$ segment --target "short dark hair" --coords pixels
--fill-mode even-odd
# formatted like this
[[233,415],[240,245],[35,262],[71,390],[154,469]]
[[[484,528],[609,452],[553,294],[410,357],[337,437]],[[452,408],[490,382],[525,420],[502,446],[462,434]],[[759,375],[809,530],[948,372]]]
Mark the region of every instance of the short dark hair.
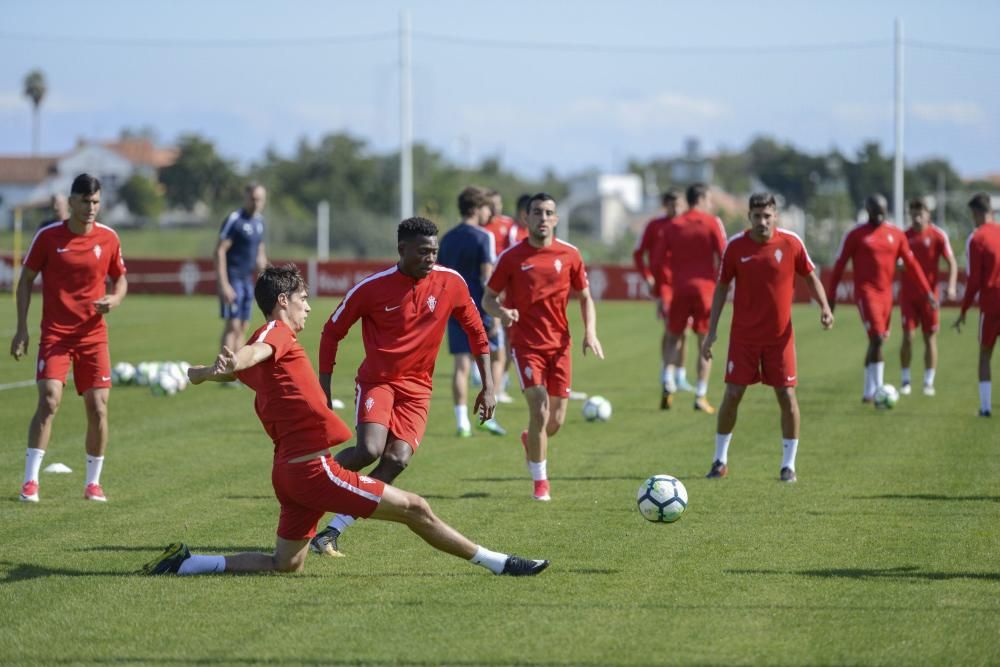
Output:
[[265,189],[261,183],[257,181],[250,181],[245,185],[244,192],[247,194],[252,194],[257,188]]
[[279,295],[284,294],[290,296],[306,286],[304,279],[296,265],[291,263],[279,267],[268,266],[258,278],[255,285],[254,295],[256,303],[263,313],[265,318],[270,318],[278,300]]
[[703,183],[694,183],[687,188],[686,193],[686,200],[689,206],[693,206],[697,204],[698,201],[707,195],[708,191],[708,187]]
[[667,190],[661,194],[661,204],[666,205],[673,203],[679,200],[680,196],[679,192],[672,188]]
[[534,202],[539,201],[551,201],[555,203],[555,198],[549,194],[544,192],[540,192],[531,196],[528,201],[528,210],[530,210]]
[[397,231],[397,242],[408,241],[420,237],[434,237],[438,235],[438,228],[433,222],[425,218],[417,216],[405,219],[399,225]]
[[748,208],[751,210],[761,208],[765,208],[770,207],[777,208],[777,202],[775,196],[771,193],[764,192],[762,193],[753,193],[749,198]]
[[523,194],[518,197],[516,205],[516,210],[518,213],[522,211],[527,211],[528,209],[531,198],[531,194]]
[[468,186],[461,191],[457,200],[457,205],[461,216],[465,217],[473,214],[480,207],[493,204],[487,198],[487,193],[483,188],[476,186]]
[[919,210],[930,211],[927,203],[923,197],[914,197],[909,200],[908,205],[908,209],[913,210]]
[[99,180],[95,177],[86,173],[82,173],[75,178],[71,187],[71,195],[92,195],[101,191],[101,185]]
[[968,207],[972,210],[980,213],[987,214],[992,210],[991,200],[989,195],[984,192],[979,192],[972,197],[968,203]]

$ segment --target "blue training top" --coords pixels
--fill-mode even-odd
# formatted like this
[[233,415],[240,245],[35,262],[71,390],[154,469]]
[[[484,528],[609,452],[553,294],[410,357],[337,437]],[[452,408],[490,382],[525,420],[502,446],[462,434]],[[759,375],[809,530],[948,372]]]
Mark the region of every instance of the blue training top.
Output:
[[256,268],[256,260],[260,244],[263,238],[264,228],[264,218],[258,214],[248,218],[242,208],[231,213],[224,222],[220,231],[220,239],[228,239],[233,243],[226,252],[227,272],[229,279],[244,280],[253,276]]
[[438,255],[438,264],[455,270],[466,280],[472,298],[481,314],[483,313],[481,304],[484,293],[484,285],[481,268],[481,264],[491,264],[496,261],[495,240],[492,234],[481,227],[461,223],[449,231],[441,238]]

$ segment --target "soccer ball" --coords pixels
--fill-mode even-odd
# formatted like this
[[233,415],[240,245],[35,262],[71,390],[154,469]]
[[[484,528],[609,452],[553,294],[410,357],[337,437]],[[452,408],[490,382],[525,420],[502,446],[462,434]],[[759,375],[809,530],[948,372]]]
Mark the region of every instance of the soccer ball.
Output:
[[135,380],[136,374],[136,368],[127,362],[119,362],[112,368],[112,381],[113,385],[129,385]]
[[151,392],[154,396],[171,396],[177,393],[179,386],[177,381],[171,373],[167,372],[162,372],[153,379],[149,384]]
[[601,396],[592,396],[587,399],[584,404],[582,410],[584,418],[588,421],[599,421],[604,422],[609,420],[612,414],[612,405],[608,400]]
[[188,378],[185,371],[179,362],[167,362],[160,368],[160,375],[168,374],[177,382],[177,390],[180,391],[184,390],[188,384]]
[[878,388],[874,396],[874,405],[876,409],[884,410],[893,408],[899,400],[899,395],[898,391],[893,385],[885,384]]
[[660,473],[649,478],[639,487],[637,495],[637,503],[640,514],[648,521],[655,522],[671,523],[677,521],[686,509],[688,504],[688,495],[685,487],[681,481],[672,476]]
[[152,386],[159,374],[160,364],[157,362],[140,362],[136,368],[136,376],[135,380],[137,384],[145,386]]

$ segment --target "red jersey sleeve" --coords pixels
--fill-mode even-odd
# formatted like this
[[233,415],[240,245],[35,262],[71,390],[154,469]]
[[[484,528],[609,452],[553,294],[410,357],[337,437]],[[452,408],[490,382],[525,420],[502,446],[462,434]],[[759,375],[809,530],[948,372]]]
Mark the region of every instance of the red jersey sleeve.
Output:
[[37,232],[30,245],[22,263],[25,267],[36,273],[40,273],[45,267],[46,261],[50,250],[46,235],[43,228]]
[[963,314],[970,308],[982,286],[983,279],[982,264],[979,257],[980,249],[979,244],[975,242],[974,233],[968,238],[966,255],[967,259],[967,277],[963,299],[961,305],[961,313]]
[[901,259],[907,271],[912,272],[913,279],[919,284],[919,288],[926,294],[932,292],[931,288],[923,271],[912,252],[905,236],[900,236],[897,247],[897,258]]
[[127,272],[121,249],[121,246],[116,237],[116,241],[114,245],[113,253],[108,266],[108,275],[114,280],[116,280]]
[[510,278],[511,269],[513,262],[509,252],[504,252],[498,259],[495,267],[487,284],[490,289],[499,294],[505,290]]
[[589,283],[584,263],[582,257],[579,252],[575,252],[570,275],[570,283],[572,288],[577,291],[582,291],[588,287]]
[[718,280],[722,283],[729,283],[735,278],[736,266],[736,252],[732,250],[733,243],[729,243],[724,250],[722,255]]
[[848,232],[845,236],[843,240],[835,262],[829,286],[827,292],[827,298],[830,304],[834,304],[837,288],[841,280],[847,261],[851,259],[856,249],[857,241],[856,228]]
[[795,270],[798,275],[805,276],[813,272],[815,267],[809,256],[802,240],[796,234],[794,237],[795,257]]
[[644,278],[648,280],[652,278],[652,274],[646,263],[645,258],[648,253],[651,253],[653,237],[653,221],[649,221],[646,225],[640,238],[633,252],[633,260],[636,268]]
[[319,355],[319,373],[330,374],[336,362],[336,357],[339,343],[347,334],[351,327],[362,315],[363,296],[358,294],[360,285],[350,291],[325,324],[321,335]]
[[277,321],[271,321],[269,325],[262,329],[258,336],[251,343],[256,343],[260,342],[268,344],[273,350],[273,359],[277,361],[286,354],[296,341],[295,337],[287,326],[279,325]]
[[448,289],[455,294],[454,300],[455,304],[451,314],[458,320],[468,339],[471,353],[476,356],[489,354],[490,350],[487,335],[478,309],[472,298],[466,283],[457,276],[455,280],[449,281]]
[[716,253],[720,260],[721,261],[727,242],[725,228],[721,220],[717,217],[714,217],[716,225],[712,227],[713,240]]

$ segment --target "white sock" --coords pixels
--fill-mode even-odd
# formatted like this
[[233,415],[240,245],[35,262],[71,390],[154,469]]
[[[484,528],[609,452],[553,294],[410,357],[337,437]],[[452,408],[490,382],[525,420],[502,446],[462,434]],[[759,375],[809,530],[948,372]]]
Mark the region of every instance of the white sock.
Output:
[[460,429],[470,429],[471,426],[469,418],[467,405],[463,404],[454,406],[454,409],[457,426]]
[[875,388],[877,389],[884,385],[884,375],[885,361],[881,362],[876,362],[873,364],[874,370],[874,374]]
[[667,366],[661,366],[661,384],[666,385],[668,381],[669,375],[667,370]]
[[716,433],[716,439],[715,460],[719,461],[724,464],[726,464],[728,459],[728,449],[733,435],[732,433],[724,434]]
[[103,456],[96,457],[87,455],[86,460],[86,480],[85,485],[89,486],[91,484],[99,484],[104,460]]
[[179,575],[191,575],[211,573],[220,573],[225,571],[225,556],[214,556],[193,554],[181,563],[177,573]]
[[905,385],[911,383],[911,372],[909,367],[905,367],[907,368],[902,368],[901,373],[901,384]]
[[528,466],[533,480],[538,481],[547,480],[547,461],[545,460],[537,462],[528,461]]
[[782,438],[783,448],[782,468],[787,467],[794,471],[795,469],[795,459],[797,451],[798,439],[790,439]]
[[696,397],[704,397],[707,393],[708,384],[708,380],[702,380],[698,379],[696,386]]
[[678,367],[675,374],[676,380],[678,384],[686,382],[686,369],[683,367]]
[[676,392],[676,384],[674,379],[676,372],[676,366],[668,364],[665,371],[664,388],[672,392]]
[[26,457],[24,479],[24,483],[31,481],[38,482],[39,473],[41,464],[46,452],[45,450],[34,448],[26,448]]
[[924,386],[933,386],[934,381],[936,373],[936,368],[929,368],[924,370]]
[[489,570],[495,574],[500,574],[503,570],[505,564],[508,557],[506,554],[491,551],[481,546],[477,546],[476,552],[470,560],[474,564],[479,565]]
[[341,534],[356,521],[356,517],[341,514],[337,514],[329,523],[329,527],[330,527],[336,530]]
[[877,388],[875,384],[875,373],[874,364],[868,364],[865,368],[865,374],[864,397],[869,398],[873,397]]
[[979,383],[980,405],[982,411],[991,411],[991,381],[983,381]]

